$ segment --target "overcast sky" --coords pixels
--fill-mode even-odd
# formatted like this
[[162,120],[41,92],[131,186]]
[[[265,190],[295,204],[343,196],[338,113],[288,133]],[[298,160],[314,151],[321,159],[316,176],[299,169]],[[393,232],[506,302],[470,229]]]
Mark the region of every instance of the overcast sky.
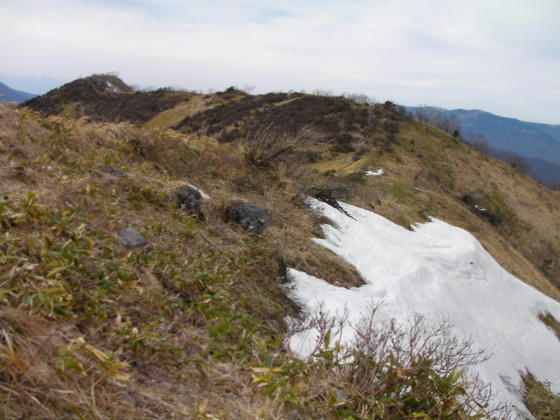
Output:
[[199,90],[222,90],[230,86],[253,87],[255,93],[283,90],[329,90],[334,93],[360,92],[382,101],[388,99],[407,105],[429,104],[449,108],[479,108],[498,114],[535,122],[560,123],[560,0],[369,0],[282,0],[120,0],[0,0],[0,80],[14,88],[39,93],[76,78],[102,72],[116,72],[129,84],[145,87],[171,86]]

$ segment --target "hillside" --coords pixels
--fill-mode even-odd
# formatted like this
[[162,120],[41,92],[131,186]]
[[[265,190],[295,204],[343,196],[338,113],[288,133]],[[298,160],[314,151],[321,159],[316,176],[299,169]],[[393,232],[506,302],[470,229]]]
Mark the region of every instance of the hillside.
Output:
[[[0,343],[2,412],[5,418],[47,417],[224,418],[371,418],[380,409],[382,418],[402,418],[422,410],[379,395],[365,403],[359,377],[337,376],[336,357],[327,350],[316,363],[298,361],[284,346],[291,333],[287,316],[295,319],[303,312],[286,294],[287,268],[302,271],[340,287],[361,286],[366,280],[355,266],[309,239],[324,235],[321,226],[330,221],[315,214],[304,200],[309,194],[335,206],[338,199],[374,211],[405,228],[433,217],[470,231],[507,271],[550,297],[559,301],[560,196],[502,162],[481,154],[441,131],[399,114],[391,103],[371,107],[338,97],[275,93],[255,96],[233,89],[211,95],[169,91],[133,92],[124,88],[112,89],[98,76],[71,83],[24,104],[29,108],[1,110],[2,207],[2,273],[0,325],[5,335]],[[268,209],[272,222],[263,235],[248,234],[228,217],[231,205],[244,200]],[[193,184],[210,197],[202,200],[201,212],[187,212],[177,206],[174,190],[187,184]],[[535,413],[554,398],[528,374],[526,402]],[[136,228],[148,240],[139,249],[128,249],[119,234],[126,227]],[[422,374],[431,370],[407,367],[394,373],[424,385]],[[441,377],[454,385],[446,401],[453,401],[461,391],[457,377]],[[541,314],[548,325],[559,326],[551,315]],[[383,176],[367,176],[367,172],[383,168]],[[430,396],[436,390],[419,387]],[[418,396],[424,405],[433,399]]]
[[472,139],[476,140],[482,135],[494,157],[507,161],[507,155],[515,154],[521,156],[530,168],[530,175],[536,179],[548,184],[560,182],[560,125],[554,125],[525,122],[517,119],[503,117],[480,110],[466,110],[460,109],[448,110],[432,107],[406,107],[407,110],[415,115],[419,111],[426,116],[427,120],[440,118],[456,121],[460,126],[462,137],[467,140]]
[[532,176],[548,185],[552,185],[560,183],[560,165],[542,159],[525,157],[523,158],[531,168],[531,176]]
[[[546,185],[553,185],[560,182],[560,165],[552,163],[549,161],[537,158],[523,157],[523,161],[530,167],[529,175],[534,178],[542,182]],[[503,159],[503,157],[506,152],[489,147],[489,153],[498,159]]]
[[443,111],[446,116],[457,116],[465,133],[485,135],[491,147],[531,158],[539,158],[553,163],[560,164],[560,125],[551,125],[521,121],[517,119],[498,116],[481,110],[468,110],[457,109]]
[[[335,222],[336,228],[324,226],[325,239],[313,239],[354,265],[364,277],[365,285],[348,289],[335,286],[304,272],[293,269],[288,274],[294,285],[289,295],[313,318],[317,305],[338,321],[330,335],[349,346],[355,339],[375,342],[377,347],[383,348],[383,328],[370,326],[371,308],[375,304],[373,322],[384,325],[395,319],[399,325],[436,326],[469,341],[471,349],[483,349],[486,355],[493,355],[486,359],[475,351],[469,356],[482,359],[473,366],[464,366],[466,376],[474,381],[478,378],[491,385],[497,394],[491,403],[493,407],[511,404],[522,417],[530,417],[521,398],[524,392],[523,372],[529,371],[540,380],[551,383],[555,392],[560,392],[560,367],[556,363],[560,349],[558,337],[541,321],[541,314],[546,313],[555,318],[560,319],[560,303],[544,296],[502,269],[471,234],[437,219],[405,229],[372,212],[342,203],[345,214],[317,200],[308,199],[312,209]],[[314,352],[315,337],[324,334],[324,327],[316,325],[291,336],[289,347],[299,355],[309,356]],[[436,348],[445,347],[441,342],[430,350],[432,343],[421,344],[424,338],[403,335],[403,347],[414,346],[433,355]],[[439,339],[446,341],[445,335]]]
[[[492,226],[515,248],[552,281],[556,282],[560,273],[560,267],[554,258],[560,250],[560,243],[548,227],[540,229],[538,245],[533,239],[536,227],[544,220],[557,218],[554,202],[558,197],[545,188],[534,189],[530,181],[516,172],[506,180],[504,174],[509,173],[509,168],[493,159],[482,157],[459,142],[438,147],[433,138],[443,143],[447,137],[438,130],[416,126],[410,121],[399,127],[404,118],[391,107],[367,107],[342,98],[280,93],[253,96],[232,88],[214,95],[161,91],[132,93],[126,87],[120,94],[107,87],[106,75],[77,80],[24,104],[46,115],[80,109],[76,116],[85,115],[85,110],[91,110],[89,116],[99,120],[114,121],[130,120],[150,128],[173,128],[197,137],[211,136],[221,143],[245,143],[263,134],[263,128],[270,127],[276,131],[300,138],[289,159],[305,165],[311,165],[323,172],[333,171],[339,175],[353,175],[357,180],[365,167],[386,164],[393,165],[398,174],[397,178],[414,188],[408,201],[416,201],[416,214],[408,207],[400,219],[412,222],[419,220],[418,207],[438,218],[440,214],[432,212],[434,197],[422,197],[418,190],[445,196],[445,202],[454,203],[444,210],[446,218],[462,197],[469,196],[478,205],[499,213]],[[535,205],[529,205],[516,194],[512,193],[522,181],[535,195]],[[465,225],[465,217],[455,217],[451,222]],[[475,174],[470,166],[480,167],[481,173]],[[98,86],[92,94],[92,85]]]
[[36,95],[29,93],[15,90],[0,82],[0,102],[4,101],[13,102],[11,101],[20,103],[30,99],[38,95]]

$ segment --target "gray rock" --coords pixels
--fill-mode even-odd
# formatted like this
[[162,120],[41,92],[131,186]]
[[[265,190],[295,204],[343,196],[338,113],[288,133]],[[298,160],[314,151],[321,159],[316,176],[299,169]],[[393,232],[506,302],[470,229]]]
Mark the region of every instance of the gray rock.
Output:
[[178,207],[184,210],[193,212],[197,215],[202,219],[204,218],[201,207],[201,199],[202,197],[200,191],[190,185],[185,185],[180,187],[173,191]]
[[130,228],[125,228],[118,231],[118,238],[120,243],[127,248],[131,249],[145,247],[148,243],[148,242],[142,233],[140,233],[137,229],[129,227]]
[[126,173],[116,168],[111,165],[105,164],[101,165],[97,167],[102,171],[111,175],[119,178],[123,178],[127,176]]
[[288,275],[288,265],[285,259],[286,258],[281,257],[279,261],[280,277],[280,279],[281,283],[285,283],[284,284],[289,282]]
[[347,393],[342,389],[336,386],[332,386],[332,392],[337,396],[337,400],[340,401],[346,400],[348,397]]
[[265,209],[250,203],[245,202],[241,202],[232,205],[227,211],[228,219],[237,223],[246,231],[258,234],[262,234],[268,227],[270,225],[271,219],[269,212]]

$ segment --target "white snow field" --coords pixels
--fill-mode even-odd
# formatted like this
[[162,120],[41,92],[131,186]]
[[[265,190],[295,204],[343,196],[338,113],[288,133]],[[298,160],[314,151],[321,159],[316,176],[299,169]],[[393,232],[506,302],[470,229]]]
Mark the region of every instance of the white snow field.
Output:
[[[481,379],[490,383],[497,394],[496,403],[511,403],[521,416],[532,418],[522,401],[524,390],[522,375],[530,372],[540,381],[549,381],[554,392],[560,392],[560,342],[553,332],[538,319],[539,314],[548,312],[560,321],[560,304],[521,281],[503,269],[472,235],[466,231],[436,219],[416,226],[410,231],[374,213],[344,203],[340,204],[354,219],[315,199],[308,199],[312,208],[334,222],[337,227],[322,225],[326,239],[312,239],[317,243],[331,250],[356,267],[367,284],[349,289],[332,285],[323,280],[293,269],[288,272],[290,283],[287,294],[307,313],[312,313],[320,304],[332,315],[339,315],[346,311],[348,316],[347,325],[355,324],[370,311],[372,304],[381,304],[375,315],[378,320],[393,318],[400,322],[406,322],[416,314],[423,315],[427,323],[437,325],[446,320],[453,325],[455,334],[472,340],[474,349],[483,349],[493,357],[472,369],[471,373],[478,373]],[[291,350],[301,358],[308,357],[315,343],[317,331],[307,330],[293,335],[288,343]],[[354,331],[348,326],[343,330],[342,341],[350,345]]]

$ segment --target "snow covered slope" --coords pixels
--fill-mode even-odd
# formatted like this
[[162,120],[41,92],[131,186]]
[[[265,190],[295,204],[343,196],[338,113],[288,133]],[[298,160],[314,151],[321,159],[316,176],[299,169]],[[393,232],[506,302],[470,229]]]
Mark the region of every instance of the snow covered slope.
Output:
[[[490,382],[498,394],[497,402],[511,403],[523,416],[530,417],[522,401],[523,385],[521,375],[530,372],[539,380],[552,382],[552,391],[560,392],[560,342],[553,332],[537,318],[540,313],[550,313],[560,321],[560,304],[527,285],[503,269],[470,233],[439,220],[416,226],[413,231],[407,230],[374,213],[349,205],[340,203],[354,219],[317,200],[309,199],[313,208],[335,222],[337,227],[323,225],[326,238],[314,240],[354,264],[368,284],[350,289],[335,286],[300,271],[290,270],[289,275],[291,282],[290,297],[302,306],[304,311],[311,312],[321,303],[332,315],[349,311],[348,325],[354,323],[367,314],[373,304],[383,303],[376,313],[377,319],[410,320],[415,313],[424,315],[427,322],[437,324],[445,320],[453,324],[457,334],[472,339],[474,347],[484,349],[493,356],[481,365],[474,368],[483,381]],[[290,341],[290,348],[301,357],[309,356],[316,332],[307,330],[294,335]],[[346,328],[343,338],[348,344],[352,338],[352,328]]]

